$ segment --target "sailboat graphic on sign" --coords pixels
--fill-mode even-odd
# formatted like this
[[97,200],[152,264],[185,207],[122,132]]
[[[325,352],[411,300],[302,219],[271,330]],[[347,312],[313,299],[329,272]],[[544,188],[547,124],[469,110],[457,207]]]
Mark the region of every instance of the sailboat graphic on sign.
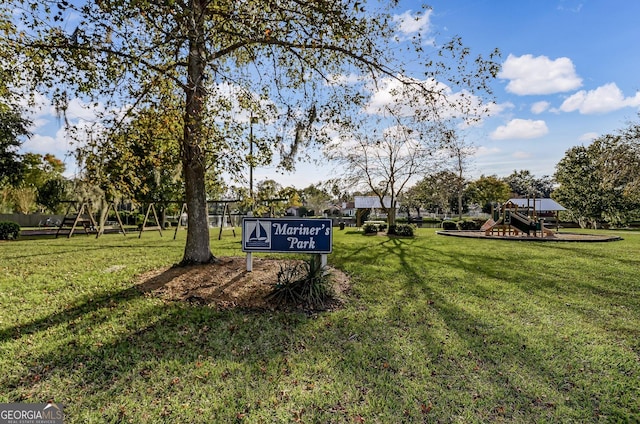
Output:
[[269,222],[264,223],[257,220],[246,223],[247,225],[248,237],[245,242],[246,247],[254,248],[258,248],[271,249],[271,240],[270,227]]
[[260,223],[261,222],[257,221],[255,227],[250,235],[249,240],[250,241],[263,241],[267,240],[267,233],[266,231]]

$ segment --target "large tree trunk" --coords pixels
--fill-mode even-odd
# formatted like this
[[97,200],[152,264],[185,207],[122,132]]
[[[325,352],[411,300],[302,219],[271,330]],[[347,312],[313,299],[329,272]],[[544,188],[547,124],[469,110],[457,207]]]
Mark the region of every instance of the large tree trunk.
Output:
[[207,204],[205,182],[205,157],[202,125],[206,95],[204,86],[205,62],[206,53],[205,49],[203,11],[204,7],[203,0],[193,0],[192,5],[192,26],[189,37],[188,77],[187,82],[184,130],[184,138],[182,142],[182,158],[185,183],[188,218],[187,238],[182,263],[185,264],[210,262],[214,259],[210,247]]
[[396,202],[395,198],[392,198],[390,207],[387,211],[387,217],[388,225],[390,226],[395,225],[396,221]]

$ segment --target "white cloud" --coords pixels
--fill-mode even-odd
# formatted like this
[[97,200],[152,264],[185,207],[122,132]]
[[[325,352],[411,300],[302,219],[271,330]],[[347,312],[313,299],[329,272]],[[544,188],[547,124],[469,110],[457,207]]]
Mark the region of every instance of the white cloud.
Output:
[[583,5],[582,1],[573,1],[561,0],[559,5],[557,7],[558,10],[563,11],[574,13],[579,13],[582,9]]
[[499,103],[491,102],[485,105],[487,109],[487,116],[495,116],[499,115],[505,111],[509,109],[513,109],[515,106],[513,103],[509,102]]
[[96,105],[92,103],[90,104],[83,101],[77,98],[73,98],[68,104],[66,111],[67,118],[70,120],[80,120],[92,122],[98,120],[97,115],[104,112],[104,107],[100,103]]
[[518,57],[510,54],[503,65],[498,77],[509,80],[506,90],[517,95],[537,95],[558,93],[578,89],[582,84],[582,80],[576,73],[573,63],[569,58],[563,57],[553,60],[545,56],[535,57],[529,54]]
[[362,82],[364,79],[363,77],[357,74],[352,73],[347,75],[343,74],[335,74],[329,77],[328,85],[339,84],[354,84]]
[[495,147],[491,147],[491,148],[485,146],[481,146],[476,149],[474,157],[491,156],[501,152],[500,148]]
[[[59,157],[61,152],[54,152],[52,148],[56,145],[56,141],[53,137],[39,134],[35,134],[24,141],[22,146],[22,150],[28,152],[37,153],[41,154],[52,153]],[[61,153],[64,155],[65,151]]]
[[609,83],[597,88],[594,90],[582,90],[572,95],[566,99],[560,107],[560,111],[569,112],[578,110],[582,114],[593,114],[611,112],[626,107],[640,107],[640,92],[636,92],[635,96],[625,98],[622,92],[615,83]]
[[71,177],[76,169],[75,164],[75,160],[72,154],[74,147],[64,128],[60,128],[53,136],[47,135],[35,134],[26,140],[21,147],[21,151],[35,153],[43,155],[48,154],[52,154],[57,158],[63,161],[66,166],[65,176]]
[[29,130],[32,134],[37,132],[42,128],[46,126],[50,121],[47,119],[43,118],[39,118],[37,119],[33,119],[32,122],[31,127],[30,125]]
[[[413,15],[411,10],[409,10],[400,15],[394,15],[393,20],[397,25],[401,40],[409,39],[413,36],[418,34],[422,36],[429,33],[431,24],[430,21],[432,10],[428,10],[421,14],[418,12]],[[426,39],[425,42],[429,44],[433,44],[433,39]]]
[[590,142],[595,139],[599,136],[599,134],[594,132],[589,132],[582,135],[578,138],[579,141],[584,142]]
[[41,128],[48,124],[53,110],[49,99],[40,93],[36,92],[31,97],[27,95],[22,96],[19,104],[24,110],[24,117],[32,121],[32,124],[28,130],[34,133]]
[[495,140],[514,139],[531,139],[540,137],[545,135],[549,132],[545,121],[541,120],[537,120],[513,119],[505,125],[498,127],[495,131],[490,134],[490,137]]
[[535,114],[539,114],[544,112],[549,109],[550,103],[546,101],[540,101],[535,103],[531,106],[531,112]]
[[[366,114],[383,116],[387,115],[389,110],[400,116],[407,117],[413,116],[425,121],[433,118],[437,112],[439,118],[465,120],[468,125],[480,123],[483,118],[497,114],[513,105],[509,103],[498,104],[494,103],[483,103],[481,98],[472,94],[465,90],[455,92],[447,85],[433,79],[421,80],[400,77],[394,78],[387,78],[381,81],[376,85],[370,84],[368,88],[373,92],[369,102],[364,109]],[[433,93],[431,97],[425,96],[425,92]],[[417,89],[418,85],[422,89]]]
[[518,152],[514,152],[512,156],[517,159],[528,159],[534,156],[533,155],[531,152],[517,151]]

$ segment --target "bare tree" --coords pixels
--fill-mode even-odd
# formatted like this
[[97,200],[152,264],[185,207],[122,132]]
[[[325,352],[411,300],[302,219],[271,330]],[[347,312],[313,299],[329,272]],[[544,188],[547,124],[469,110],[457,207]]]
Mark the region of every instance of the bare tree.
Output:
[[[378,134],[360,135],[355,139],[341,144],[332,148],[332,157],[340,161],[344,170],[346,179],[351,186],[364,186],[378,197],[383,210],[387,214],[389,226],[395,224],[396,212],[398,205],[398,198],[407,185],[415,176],[423,174],[433,165],[435,148],[425,141],[420,139],[421,135],[406,127],[398,125],[387,129]],[[390,199],[389,203],[384,202],[386,197]]]
[[462,220],[463,212],[463,200],[466,183],[467,183],[466,174],[470,165],[470,160],[475,153],[476,149],[474,145],[466,141],[463,135],[458,131],[452,129],[444,133],[447,140],[445,150],[449,158],[449,162],[447,168],[450,168],[455,177],[454,182],[457,201],[458,217]]

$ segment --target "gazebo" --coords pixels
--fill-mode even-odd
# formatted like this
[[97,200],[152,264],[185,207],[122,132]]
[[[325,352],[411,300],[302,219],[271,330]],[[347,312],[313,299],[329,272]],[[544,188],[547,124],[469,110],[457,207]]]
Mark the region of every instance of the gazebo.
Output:
[[551,198],[513,198],[508,200],[508,203],[511,203],[517,206],[518,208],[532,211],[532,215],[536,217],[554,217],[557,224],[559,221],[559,212],[568,210]]
[[[356,211],[356,224],[359,228],[362,224],[361,221],[362,213],[367,210],[379,209],[383,209],[383,207],[378,196],[354,196],[354,204]],[[391,206],[391,198],[387,196],[383,197],[384,204],[384,208],[389,209]]]

